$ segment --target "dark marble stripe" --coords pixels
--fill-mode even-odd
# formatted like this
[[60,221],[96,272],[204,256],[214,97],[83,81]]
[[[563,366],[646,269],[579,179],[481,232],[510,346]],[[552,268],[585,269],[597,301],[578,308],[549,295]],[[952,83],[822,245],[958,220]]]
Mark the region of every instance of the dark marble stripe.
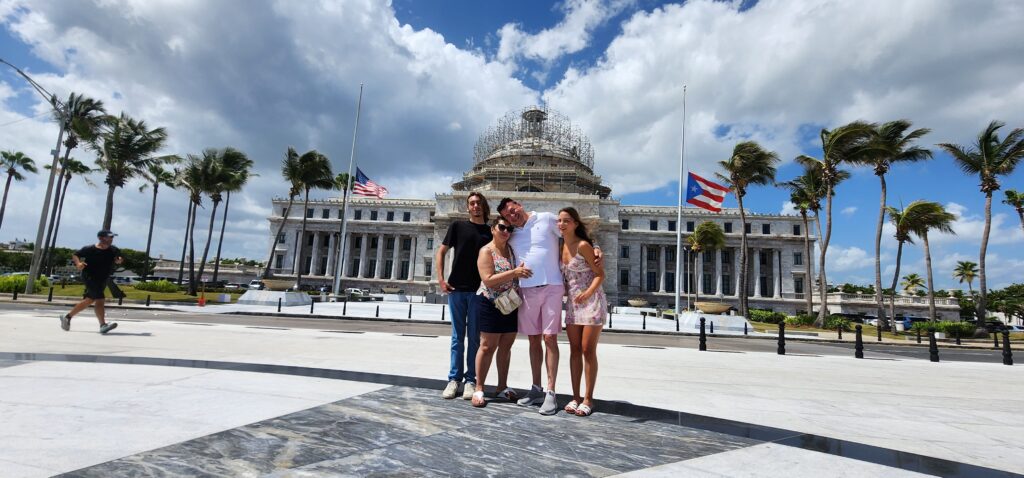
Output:
[[[954,477],[1024,477],[1010,472],[838,439],[725,419],[637,405],[625,402],[596,400],[594,406],[599,415],[615,415],[629,418],[639,423],[657,423],[681,426],[800,448],[912,471],[947,470],[940,475]],[[53,361],[155,365],[282,374],[300,376],[337,379],[433,390],[441,390],[447,381],[397,375],[278,365],[141,357],[67,354],[21,353],[0,352],[0,360],[31,361]],[[559,402],[564,404],[570,397],[559,396]]]

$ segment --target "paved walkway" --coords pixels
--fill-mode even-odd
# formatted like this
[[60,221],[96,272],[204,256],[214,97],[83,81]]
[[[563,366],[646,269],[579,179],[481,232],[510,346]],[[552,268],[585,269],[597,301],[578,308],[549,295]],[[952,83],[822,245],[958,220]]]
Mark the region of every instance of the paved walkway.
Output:
[[[1019,439],[1024,420],[1024,370],[1019,366],[955,362],[934,364],[917,360],[856,360],[852,358],[721,352],[605,344],[600,347],[601,367],[596,414],[588,418],[537,415],[534,410],[496,402],[479,411],[463,401],[438,398],[447,366],[448,337],[151,321],[124,321],[108,336],[97,335],[95,320],[86,314],[74,320],[71,333],[62,332],[51,309],[0,312],[0,417],[0,464],[5,476],[179,476],[307,476],[384,473],[478,475],[514,475],[761,476],[1005,476],[1024,472],[1024,446]],[[530,382],[525,342],[515,343],[510,384],[523,388]],[[558,392],[568,392],[568,363],[562,359]]]

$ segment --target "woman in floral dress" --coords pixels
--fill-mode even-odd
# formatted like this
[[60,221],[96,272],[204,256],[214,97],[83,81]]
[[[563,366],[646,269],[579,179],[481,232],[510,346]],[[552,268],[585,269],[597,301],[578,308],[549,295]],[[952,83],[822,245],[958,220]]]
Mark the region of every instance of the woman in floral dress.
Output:
[[[596,348],[607,313],[607,301],[602,288],[604,269],[596,264],[593,244],[577,211],[571,207],[559,210],[558,227],[563,237],[563,244],[560,253],[560,265],[566,284],[566,293],[569,299],[566,309],[566,331],[570,345],[570,372],[574,398],[565,408],[565,412],[585,417],[592,413],[594,388],[598,369]],[[584,396],[580,395],[581,379],[585,371],[587,388]]]

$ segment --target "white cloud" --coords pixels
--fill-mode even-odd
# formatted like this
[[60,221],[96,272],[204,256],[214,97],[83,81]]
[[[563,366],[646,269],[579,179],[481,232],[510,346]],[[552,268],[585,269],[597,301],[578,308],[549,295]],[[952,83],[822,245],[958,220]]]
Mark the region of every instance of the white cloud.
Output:
[[[929,233],[929,241],[933,244],[962,243],[980,245],[984,230],[985,222],[983,214],[969,214],[966,206],[954,202],[950,202],[945,205],[945,209],[956,217],[952,225],[954,234],[940,233]],[[989,241],[989,245],[1001,245],[1018,244],[1024,241],[1024,231],[1019,226],[1017,219],[1002,213],[992,214]]]
[[784,202],[780,211],[780,214],[785,215],[794,215],[799,214],[799,211],[796,209],[795,204],[789,201]]
[[[828,248],[827,260],[827,271],[842,272],[852,271],[868,267],[873,267],[874,261],[874,255],[868,253],[864,250],[855,246],[845,247],[835,244],[830,244]],[[830,282],[834,282],[830,276]]]
[[549,63],[566,55],[580,51],[588,46],[594,29],[624,9],[632,1],[615,0],[610,2],[599,0],[568,0],[560,7],[566,15],[558,25],[534,34],[525,33],[517,23],[507,23],[497,32],[500,40],[496,56],[499,61],[508,62],[523,58]]
[[848,216],[852,215],[856,212],[858,208],[855,206],[851,206],[844,208],[839,212],[843,215],[847,215]]

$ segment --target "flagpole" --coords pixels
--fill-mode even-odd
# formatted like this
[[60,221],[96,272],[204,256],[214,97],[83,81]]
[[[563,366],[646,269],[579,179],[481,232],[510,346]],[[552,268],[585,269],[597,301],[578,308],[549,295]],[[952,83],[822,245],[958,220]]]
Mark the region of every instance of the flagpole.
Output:
[[343,189],[342,220],[339,239],[340,245],[338,252],[340,257],[336,257],[335,264],[333,293],[336,297],[340,294],[341,278],[346,265],[348,243],[346,235],[347,233],[347,205],[349,194],[348,187],[351,182],[356,150],[356,143],[363,91],[363,85],[361,82],[357,106],[357,111],[354,128],[350,157],[350,162],[348,170],[348,180],[349,184],[342,185]]
[[677,218],[676,227],[677,237],[676,270],[675,305],[674,309],[677,316],[681,313],[680,304],[681,284],[684,283],[681,272],[682,264],[685,260],[682,254],[682,213],[685,178],[684,177],[686,171],[684,151],[685,143],[685,126],[686,84],[683,85],[682,120],[680,154],[680,166],[678,190]]

